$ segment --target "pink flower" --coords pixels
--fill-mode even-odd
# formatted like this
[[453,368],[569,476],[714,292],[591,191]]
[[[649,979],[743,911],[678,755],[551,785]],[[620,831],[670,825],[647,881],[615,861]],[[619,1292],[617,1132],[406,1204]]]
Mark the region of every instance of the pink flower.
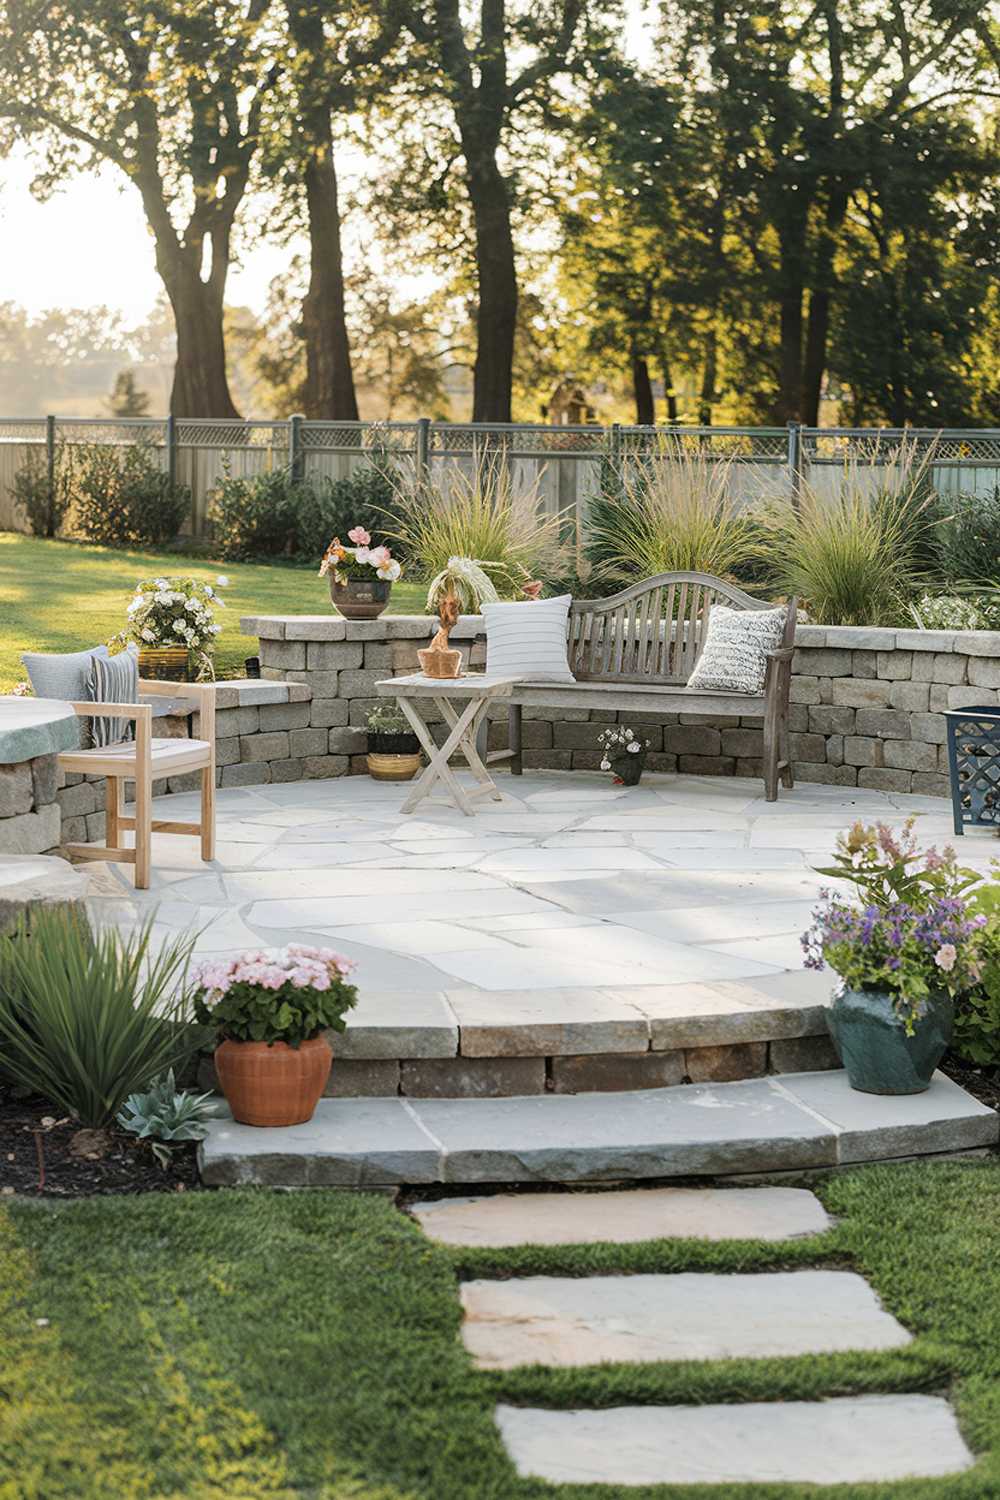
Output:
[[371,549],[367,560],[373,568],[379,569],[387,567],[391,560],[391,554],[389,548],[383,545]]
[[522,592],[528,599],[535,600],[539,599],[543,585],[541,580],[532,580],[522,585]]
[[941,946],[935,955],[934,962],[943,972],[949,972],[954,968],[957,958],[957,951],[954,945],[949,943]]
[[366,547],[370,545],[371,537],[367,530],[361,526],[356,526],[348,532],[348,536],[349,540],[359,546]]

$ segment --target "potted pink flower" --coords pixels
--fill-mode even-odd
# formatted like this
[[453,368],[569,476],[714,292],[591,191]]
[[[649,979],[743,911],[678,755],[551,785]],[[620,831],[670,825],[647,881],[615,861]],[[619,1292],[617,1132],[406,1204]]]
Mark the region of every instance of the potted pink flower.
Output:
[[401,577],[402,568],[386,545],[371,546],[372,536],[363,526],[355,526],[348,533],[348,546],[335,537],[328,547],[320,565],[319,576],[329,576],[331,599],[338,611],[348,619],[375,619],[383,612],[388,603],[392,583]]
[[206,961],[193,971],[197,1020],[213,1029],[217,1040],[214,1056],[218,1080],[236,1121],[256,1126],[286,1126],[310,1120],[330,1073],[332,1054],[327,1033],[346,1029],[345,1013],[357,1003],[357,989],[346,981],[355,964],[330,949],[294,944],[275,952],[249,951],[234,959]]

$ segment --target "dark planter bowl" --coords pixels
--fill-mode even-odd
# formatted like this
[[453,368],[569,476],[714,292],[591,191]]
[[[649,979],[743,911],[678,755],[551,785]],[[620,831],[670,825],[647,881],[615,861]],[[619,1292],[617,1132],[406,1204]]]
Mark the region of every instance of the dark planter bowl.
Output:
[[645,763],[645,749],[635,753],[626,753],[611,760],[612,773],[625,785],[634,786],[639,783]]
[[835,997],[827,1012],[829,1029],[848,1076],[851,1087],[862,1092],[885,1095],[915,1094],[928,1089],[933,1074],[951,1041],[954,1015],[953,1000],[945,994],[930,997],[910,1037],[895,1010],[890,992],[847,989]]
[[373,576],[370,580],[366,578],[350,578],[343,584],[336,583],[331,573],[330,578],[331,600],[341,615],[350,620],[369,620],[378,618],[388,605],[392,583]]
[[369,731],[367,737],[367,749],[369,754],[390,755],[414,754],[419,752],[420,746],[416,735],[409,731],[396,733]]

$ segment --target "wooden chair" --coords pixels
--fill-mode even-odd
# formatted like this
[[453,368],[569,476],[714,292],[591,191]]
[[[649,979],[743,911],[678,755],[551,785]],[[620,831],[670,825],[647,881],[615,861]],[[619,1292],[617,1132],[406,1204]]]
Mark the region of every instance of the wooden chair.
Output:
[[[108,717],[132,720],[135,725],[135,739],[110,746],[61,752],[57,761],[67,773],[106,777],[106,847],[67,843],[66,852],[80,859],[113,861],[135,865],[135,888],[148,890],[150,878],[151,836],[153,832],[200,836],[202,860],[215,858],[215,697],[213,685],[139,680],[141,694],[189,700],[198,713],[200,738],[153,738],[151,704],[76,702],[71,705],[80,717]],[[201,809],[198,823],[152,820],[152,783],[160,779],[197,770],[201,771]],[[135,816],[123,815],[123,783],[130,780],[135,782]],[[135,848],[127,849],[121,846],[121,832],[131,829],[135,832]]]

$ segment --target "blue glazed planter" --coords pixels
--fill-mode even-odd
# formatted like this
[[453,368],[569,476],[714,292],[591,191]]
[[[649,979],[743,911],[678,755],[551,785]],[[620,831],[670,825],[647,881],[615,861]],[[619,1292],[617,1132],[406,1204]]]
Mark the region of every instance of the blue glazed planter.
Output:
[[886,1095],[912,1094],[925,1091],[952,1038],[954,1004],[948,995],[931,996],[915,1025],[913,1036],[908,1036],[895,1010],[891,992],[847,989],[836,997],[826,1013],[830,1032],[853,1088],[867,1093]]

